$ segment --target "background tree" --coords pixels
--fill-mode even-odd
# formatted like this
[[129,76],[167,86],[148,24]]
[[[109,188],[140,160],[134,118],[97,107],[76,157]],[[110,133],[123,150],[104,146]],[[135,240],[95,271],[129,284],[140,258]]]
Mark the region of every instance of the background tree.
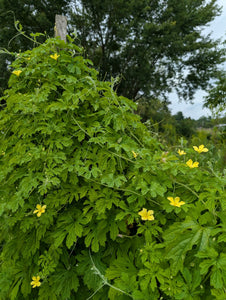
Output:
[[118,93],[133,99],[145,96],[151,98],[158,98],[175,88],[180,96],[186,99],[192,99],[196,88],[206,89],[210,79],[216,76],[217,65],[222,61],[222,50],[217,48],[219,41],[214,41],[209,35],[205,35],[203,29],[221,12],[216,0],[207,1],[203,0],[194,1],[190,0],[167,0],[163,1],[155,0],[150,1],[142,0],[125,1],[121,0],[81,0],[74,3],[71,23],[76,27],[81,43],[100,72],[100,79],[107,79],[121,74],[121,82],[118,87]]
[[213,119],[209,116],[208,117],[204,116],[201,117],[197,120],[196,120],[195,124],[196,122],[196,127],[199,128],[199,127],[202,128],[212,128],[214,124],[214,123]]
[[[70,2],[66,0],[47,0],[43,1],[27,0],[0,0],[0,21],[1,25],[0,34],[0,44],[1,48],[5,48],[13,52],[13,51],[17,52],[26,50],[33,47],[33,43],[22,35],[18,33],[14,24],[15,20],[19,20],[23,27],[23,29],[27,34],[37,32],[44,33],[45,31],[47,35],[53,35],[55,18],[55,14],[62,14],[67,12],[67,8]],[[13,57],[4,53],[0,55],[0,95],[2,94],[7,85],[10,72],[7,68]]]
[[226,109],[226,71],[221,71],[223,72],[220,72],[217,80],[215,86],[212,87],[209,91],[208,97],[207,95],[205,98],[205,102],[204,106],[205,106],[211,109],[215,109],[221,112]]
[[171,116],[170,110],[169,110],[168,106],[169,102],[167,101],[161,101],[160,99],[152,98],[153,99],[145,98],[140,98],[138,104],[136,113],[140,115],[141,117],[142,122],[145,122],[151,119],[154,123],[159,123],[168,121]]
[[[52,35],[55,13],[68,15],[70,29],[76,28],[80,40],[86,51],[87,56],[92,59],[96,68],[100,73],[99,78],[106,81],[112,77],[121,76],[121,81],[117,87],[118,94],[137,100],[145,97],[152,102],[156,99],[163,99],[174,87],[183,99],[191,99],[196,89],[208,89],[208,82],[216,77],[217,65],[223,61],[223,50],[218,48],[219,41],[213,41],[209,35],[205,36],[202,30],[221,12],[216,0],[206,1],[181,0],[179,3],[175,0],[156,1],[138,0],[125,1],[121,0],[79,0],[73,1],[69,0],[57,1],[49,0],[45,1],[23,0],[10,1],[0,0],[0,14],[1,18],[0,41],[1,47],[7,48],[11,51],[25,50],[32,46],[31,42],[18,35],[14,25],[14,20],[20,20],[26,33],[35,32],[40,32]],[[11,58],[5,54],[0,56],[0,63],[1,79],[0,94],[6,87],[9,74],[7,68]]]
[[182,112],[178,112],[177,114],[173,116],[174,120],[174,122],[178,136],[183,136],[187,138],[190,138],[195,132],[195,124],[196,124],[195,120],[194,120],[190,118],[184,118],[183,114]]

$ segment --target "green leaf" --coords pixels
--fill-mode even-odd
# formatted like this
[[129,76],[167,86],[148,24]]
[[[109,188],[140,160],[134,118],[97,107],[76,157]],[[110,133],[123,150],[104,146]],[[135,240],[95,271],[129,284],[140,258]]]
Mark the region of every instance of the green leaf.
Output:
[[87,235],[86,233],[85,242],[86,247],[89,247],[91,244],[91,248],[94,252],[98,252],[99,250],[99,246],[105,246],[106,238],[107,240],[106,235],[109,230],[106,220],[102,220],[98,223],[97,227],[95,224],[91,229],[90,227],[89,231]]
[[22,282],[22,278],[18,279],[16,283],[14,285],[10,292],[10,300],[12,300],[16,299],[19,289],[20,286]]
[[213,285],[215,289],[220,289],[224,287],[226,283],[226,271],[225,273],[226,267],[226,255],[225,253],[221,253],[214,263],[214,265],[211,272],[210,281],[211,285]]
[[150,192],[152,197],[157,197],[155,196],[159,195],[163,197],[165,192],[166,192],[166,187],[165,187],[159,183],[158,182],[152,181],[151,183]]
[[72,266],[73,267],[70,266],[66,269],[62,266],[56,270],[56,274],[51,276],[50,279],[50,284],[55,293],[62,298],[62,297],[67,298],[71,297],[72,293],[72,291],[77,291],[79,286],[79,281],[76,270],[76,267]]
[[220,289],[224,287],[223,276],[222,271],[215,266],[214,266],[211,272],[210,280],[210,284],[216,288],[216,289]]
[[115,240],[119,233],[119,230],[117,224],[113,221],[110,226],[110,236],[112,240]]
[[211,230],[210,228],[206,228],[202,227],[195,221],[189,218],[188,217],[184,222],[178,224],[176,223],[169,228],[164,234],[165,243],[166,249],[166,258],[172,260],[173,274],[177,274],[178,270],[183,270],[183,266],[186,254],[195,245],[201,250],[205,249],[208,245],[208,238],[210,234]]

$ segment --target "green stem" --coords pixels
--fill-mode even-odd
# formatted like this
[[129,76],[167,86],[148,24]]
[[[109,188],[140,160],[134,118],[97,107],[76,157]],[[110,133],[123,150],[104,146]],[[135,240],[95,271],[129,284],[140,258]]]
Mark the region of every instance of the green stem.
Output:
[[[197,197],[199,200],[199,195],[189,187],[186,185],[182,183],[175,181],[175,183],[179,185],[184,187]],[[204,201],[202,199],[201,202],[205,205],[206,205]]]
[[110,284],[104,276],[104,275],[101,274],[99,270],[94,263],[93,259],[92,258],[90,248],[89,250],[89,254],[91,262],[92,262],[93,268],[95,270],[95,274],[99,276],[103,281],[102,285],[88,298],[85,300],[88,300],[92,298],[94,294],[95,295],[104,285],[110,286],[109,287],[118,291],[132,298],[133,299],[134,299],[131,295],[124,291]]
[[199,195],[194,191],[186,185],[177,181],[175,181],[175,183],[186,188],[187,189],[191,192],[193,193],[191,194],[194,194],[198,199],[199,197]]
[[[125,192],[129,192],[136,195],[140,196],[144,196],[131,190],[124,189],[112,187],[110,187],[107,185],[96,181],[91,179],[88,179],[91,181],[103,186],[117,190]],[[157,202],[153,200],[147,200],[154,203],[155,203],[155,204],[160,206],[161,205]],[[84,175],[83,177],[85,178]]]
[[[127,161],[134,163],[135,162],[125,157],[115,153],[109,150],[107,150],[107,151],[115,156],[119,157]],[[78,126],[86,135],[90,137],[90,134],[89,136],[88,132],[85,131],[74,117],[72,116],[73,119]],[[103,145],[99,144],[101,143],[96,143],[102,148],[103,148]]]

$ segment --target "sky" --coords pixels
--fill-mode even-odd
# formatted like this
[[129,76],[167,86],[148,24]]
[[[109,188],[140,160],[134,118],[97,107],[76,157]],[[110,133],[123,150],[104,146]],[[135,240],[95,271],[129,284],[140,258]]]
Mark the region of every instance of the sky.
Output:
[[[169,101],[170,99],[171,103],[169,106],[169,110],[170,109],[172,114],[174,115],[175,114],[179,111],[181,111],[185,117],[189,117],[193,119],[198,119],[202,116],[211,116],[211,112],[208,108],[203,108],[203,97],[207,94],[203,91],[200,90],[196,92],[193,103],[194,104],[182,102],[179,102],[177,95],[173,93],[169,96]],[[209,32],[213,33],[211,34],[214,39],[222,38],[226,39],[226,0],[218,0],[217,2],[221,7],[222,5],[222,13],[220,16],[216,17],[214,21],[210,23],[209,27],[204,31],[207,33],[211,33]]]

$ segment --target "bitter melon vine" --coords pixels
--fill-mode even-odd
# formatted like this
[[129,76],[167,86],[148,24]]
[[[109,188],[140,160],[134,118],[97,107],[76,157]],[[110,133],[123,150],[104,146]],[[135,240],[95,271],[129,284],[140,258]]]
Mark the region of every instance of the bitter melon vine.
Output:
[[212,150],[199,152],[194,149],[179,148],[174,151],[165,148],[145,127],[134,112],[136,105],[131,101],[114,93],[114,82],[102,82],[97,79],[97,72],[92,66],[92,62],[82,57],[82,51],[70,37],[67,44],[56,38],[50,38],[32,50],[17,54],[12,66],[12,74],[9,80],[9,87],[2,98],[2,108],[0,112],[0,261],[0,299],[20,300],[25,299],[51,300],[120,299],[148,300],[167,299],[226,299],[226,204],[224,188],[225,178],[208,163]]

